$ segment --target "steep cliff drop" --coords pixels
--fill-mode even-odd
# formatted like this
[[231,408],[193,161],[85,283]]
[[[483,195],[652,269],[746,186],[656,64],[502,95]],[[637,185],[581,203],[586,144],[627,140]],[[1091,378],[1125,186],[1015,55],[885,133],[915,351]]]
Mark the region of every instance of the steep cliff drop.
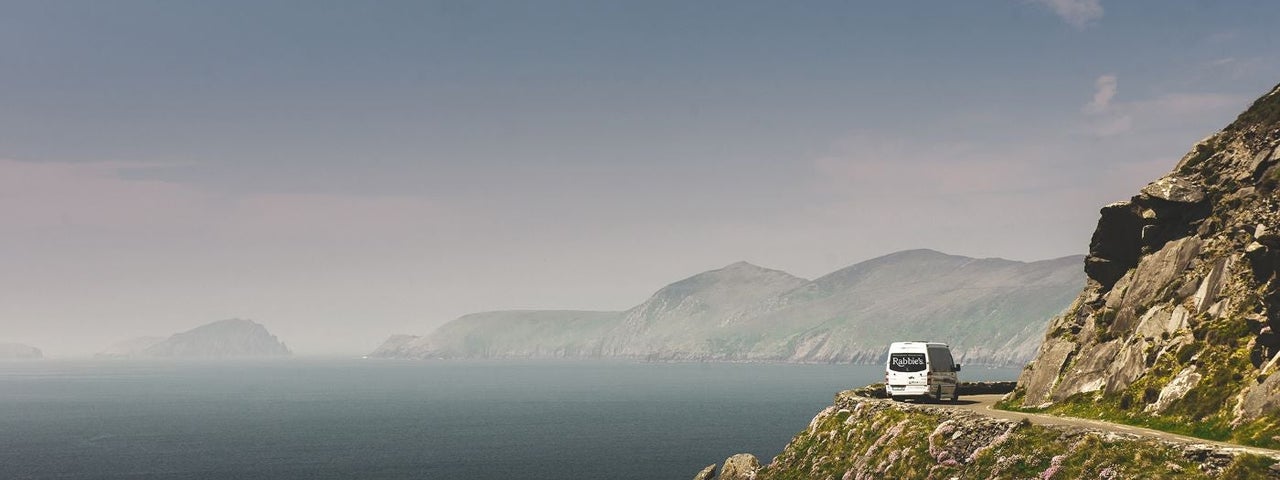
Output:
[[1025,369],[1010,405],[1147,426],[1213,439],[1274,448],[1280,446],[1280,375],[1275,375],[1280,356],[1280,279],[1276,279],[1280,263],[1280,164],[1280,86],[1258,100],[1228,127],[1196,144],[1168,175],[1150,184],[1129,200],[1104,206],[1086,258],[1087,286],[1065,313],[1052,321],[1037,357]]

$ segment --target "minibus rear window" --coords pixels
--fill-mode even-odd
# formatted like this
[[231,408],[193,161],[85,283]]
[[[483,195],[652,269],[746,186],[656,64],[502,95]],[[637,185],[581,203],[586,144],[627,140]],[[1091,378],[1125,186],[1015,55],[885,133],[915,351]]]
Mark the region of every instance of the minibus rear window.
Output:
[[889,369],[893,371],[902,372],[918,372],[926,369],[926,355],[923,353],[895,353],[890,355],[889,362]]

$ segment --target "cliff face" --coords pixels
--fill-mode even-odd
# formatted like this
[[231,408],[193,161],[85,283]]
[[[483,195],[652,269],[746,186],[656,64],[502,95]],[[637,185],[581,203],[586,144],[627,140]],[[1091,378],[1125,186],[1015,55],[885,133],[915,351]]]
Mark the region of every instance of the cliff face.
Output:
[[1103,207],[1086,262],[1087,284],[1065,313],[1052,321],[1036,358],[1025,369],[1012,404],[1182,430],[1203,436],[1269,446],[1280,445],[1280,375],[1274,375],[1280,361],[1280,232],[1280,108],[1280,86],[1258,100],[1225,129],[1197,143],[1169,174],[1151,183],[1130,199]]
[[491,312],[467,315],[445,325],[426,337],[393,336],[369,356],[399,358],[540,358],[559,357],[713,361],[764,361],[867,363],[880,362],[890,341],[925,338],[949,342],[961,363],[1024,364],[1035,352],[1047,321],[1064,309],[1084,282],[1081,256],[1027,263],[998,259],[977,259],[916,249],[869,260],[811,281],[743,262],[689,277],[660,289],[642,304],[623,312],[541,311]]

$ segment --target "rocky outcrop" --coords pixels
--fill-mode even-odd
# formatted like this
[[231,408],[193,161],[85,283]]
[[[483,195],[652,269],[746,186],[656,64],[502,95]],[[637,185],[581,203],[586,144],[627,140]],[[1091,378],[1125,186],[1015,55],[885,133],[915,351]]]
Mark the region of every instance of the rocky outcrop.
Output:
[[1280,446],[1280,427],[1273,421],[1280,412],[1280,375],[1275,375],[1280,358],[1280,236],[1275,233],[1280,224],[1280,148],[1280,90],[1274,90],[1258,100],[1230,126],[1194,145],[1169,174],[1153,182],[1129,200],[1103,206],[1086,261],[1087,285],[1064,314],[1051,322],[1038,354],[1022,374],[1016,402],[1025,407],[1058,409],[1075,413],[1137,422],[1197,424],[1197,431],[1259,445]]
[[291,356],[291,351],[262,325],[250,320],[230,319],[215,322],[156,341],[155,337],[144,337],[116,344],[103,356],[142,358],[221,358]]
[[735,454],[724,461],[718,480],[756,480],[757,474],[761,467],[757,458],[753,454]]
[[[751,477],[727,477],[723,472],[720,478],[793,479],[857,479],[916,478],[924,479],[1059,478],[1270,478],[1276,459],[1211,445],[1173,443],[1084,428],[1041,425],[989,417],[970,411],[868,398],[853,391],[838,393],[834,404],[820,412],[767,467],[749,469]],[[729,471],[730,460],[725,462],[725,472]]]
[[414,349],[419,348],[423,348],[419,343],[423,338],[419,336],[398,334],[392,336],[385,341],[376,349],[367,356],[374,358],[406,358],[415,356]]
[[624,312],[542,311],[488,312],[464,316],[423,337],[396,335],[368,356],[390,358],[626,358],[656,361],[761,361],[819,363],[875,363],[882,362],[889,342],[917,338],[926,331],[930,339],[950,343],[958,361],[967,364],[1022,365],[1034,355],[1048,320],[1064,309],[1083,283],[1082,256],[1027,263],[998,259],[976,259],[926,250],[910,250],[866,261],[811,281],[743,262],[683,279],[659,290],[643,303]]
[[40,349],[26,345],[14,343],[0,343],[0,360],[7,359],[38,359],[43,358],[43,354]]
[[693,480],[714,480],[716,473],[717,464],[711,464],[702,470],[694,476]]

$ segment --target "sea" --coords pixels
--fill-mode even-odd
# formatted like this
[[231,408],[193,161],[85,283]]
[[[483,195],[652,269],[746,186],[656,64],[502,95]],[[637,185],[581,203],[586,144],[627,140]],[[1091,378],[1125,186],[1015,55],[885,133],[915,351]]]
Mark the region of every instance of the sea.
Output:
[[[836,365],[606,362],[592,361],[418,361],[295,358],[291,359],[215,362],[64,360],[0,362],[0,479],[547,479],[685,479],[734,453],[752,453],[767,463],[840,391],[883,380],[883,367]],[[962,373],[962,380],[1013,380],[1018,370],[968,367]]]

